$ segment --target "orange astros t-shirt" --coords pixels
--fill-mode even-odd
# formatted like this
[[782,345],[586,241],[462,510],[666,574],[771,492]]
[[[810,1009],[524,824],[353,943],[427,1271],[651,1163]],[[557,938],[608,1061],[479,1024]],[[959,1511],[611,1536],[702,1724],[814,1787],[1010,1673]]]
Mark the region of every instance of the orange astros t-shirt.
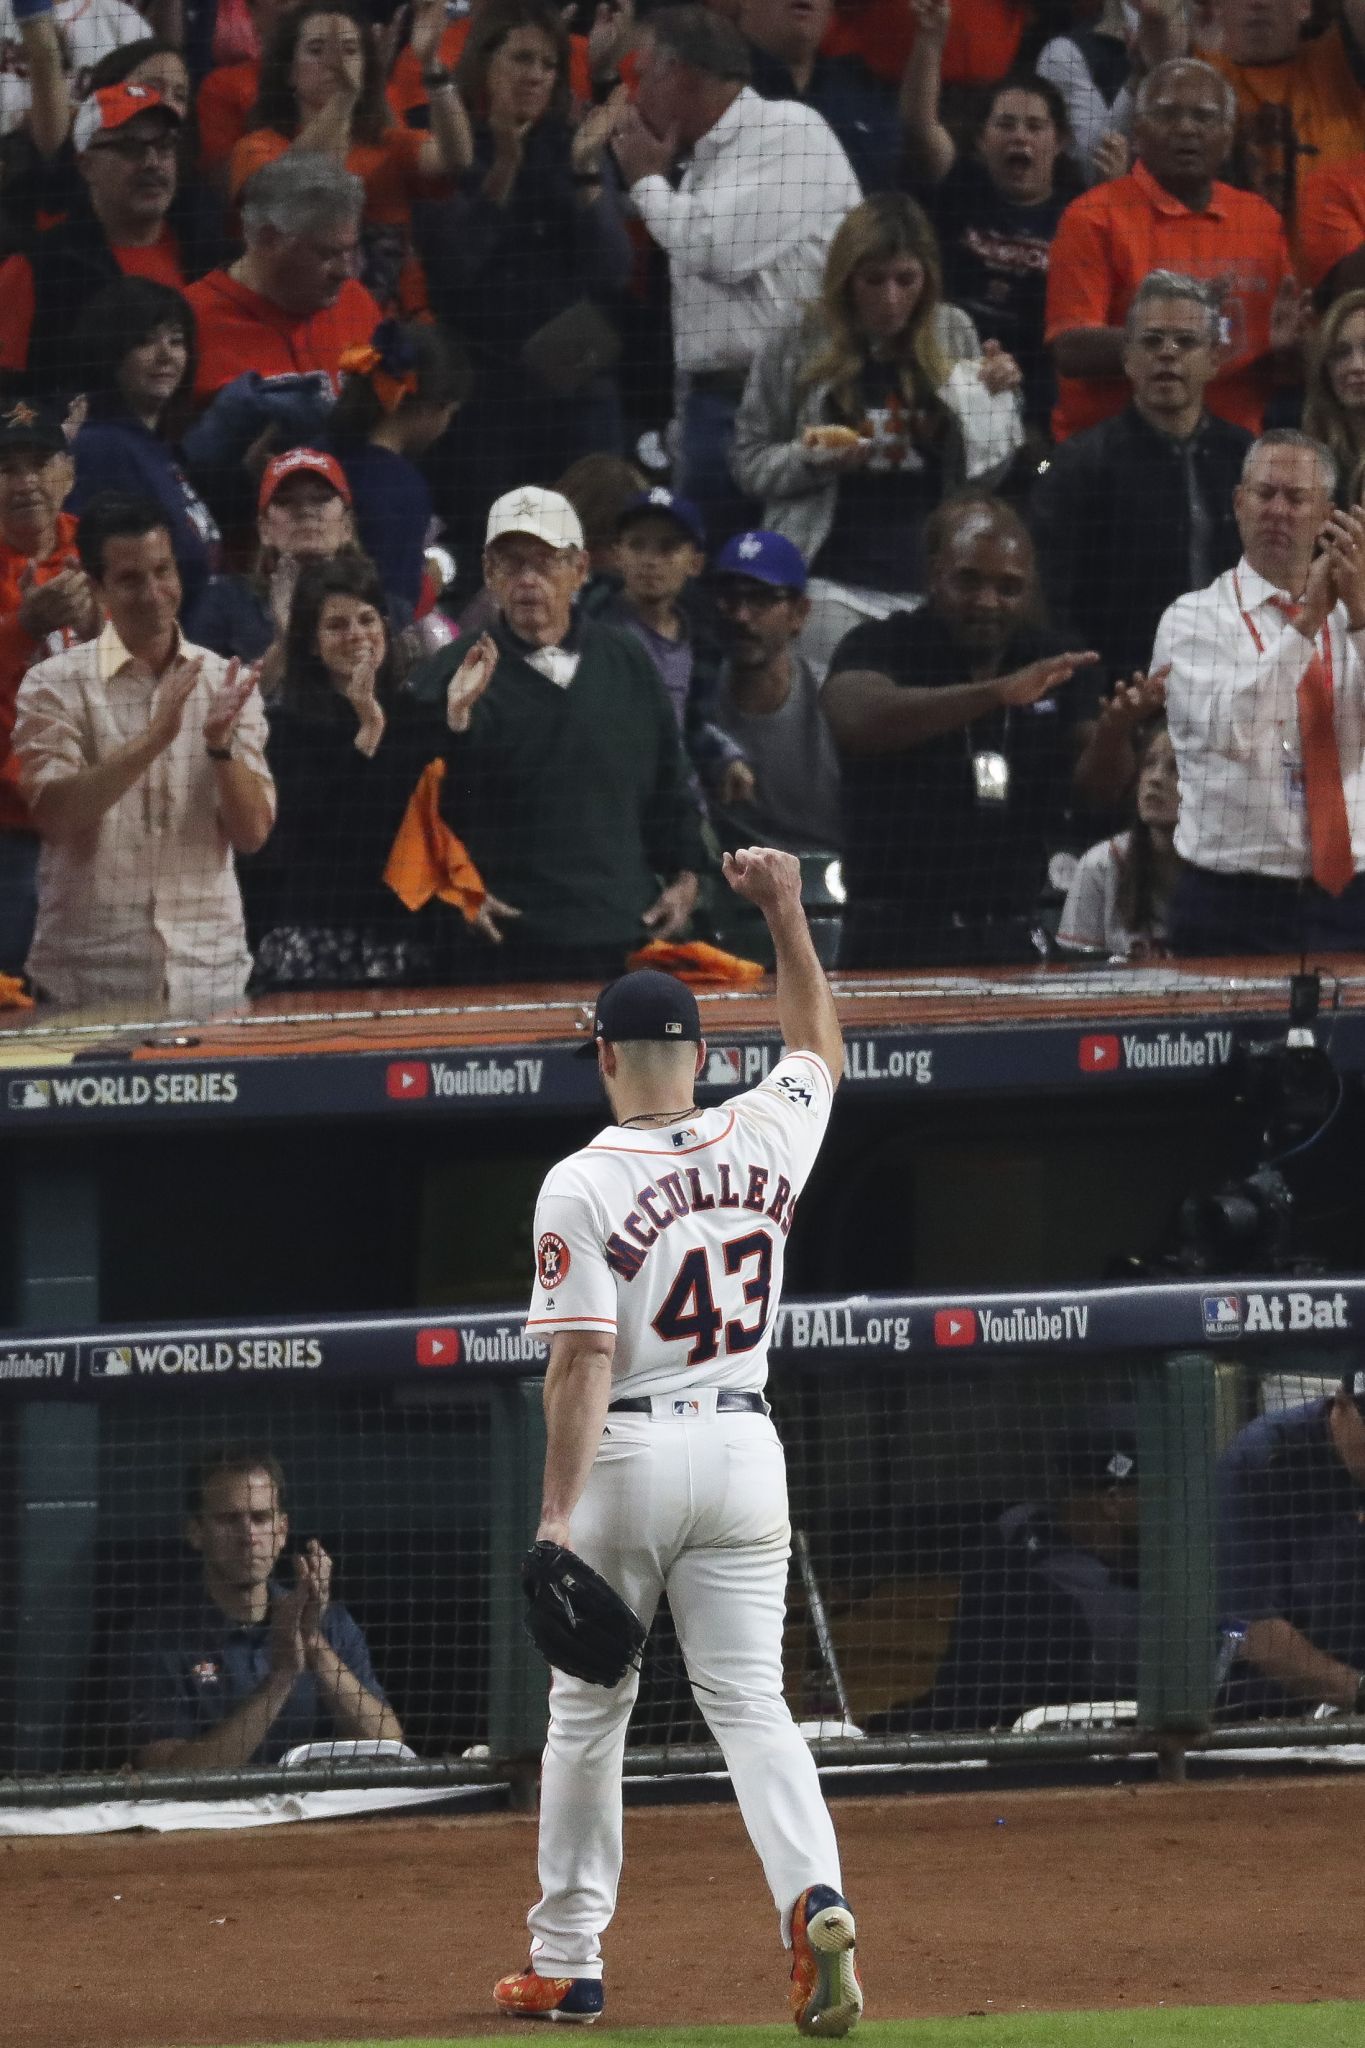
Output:
[[260,63],[254,60],[216,67],[207,74],[199,90],[196,107],[201,169],[206,172],[225,169],[235,147],[247,130],[248,119],[259,93]]
[[1300,277],[1305,286],[1316,287],[1345,258],[1365,243],[1365,154],[1360,154],[1306,178],[1300,191],[1296,227]]
[[1299,145],[1311,153],[1304,159],[1304,169],[1321,168],[1365,149],[1365,93],[1357,81],[1340,30],[1335,25],[1317,39],[1303,43],[1292,60],[1272,65],[1237,65],[1219,52],[1200,53],[1235,89],[1240,120],[1246,121],[1262,107],[1289,107]]
[[[961,85],[990,83],[1006,75],[1014,64],[1030,10],[1021,0],[962,0],[954,7],[943,54],[942,75],[945,84]],[[915,21],[907,0],[850,0],[838,8],[821,47],[827,55],[858,55],[879,77],[898,85],[914,41]]]
[[[18,371],[26,370],[36,303],[32,264],[28,255],[14,254],[0,263],[0,369]],[[164,225],[157,242],[148,246],[110,245],[110,251],[123,275],[143,277],[184,292],[186,283],[177,240],[169,226]],[[41,253],[41,236],[35,248]]]
[[232,379],[253,370],[266,377],[322,371],[338,385],[340,357],[347,348],[367,342],[382,317],[376,300],[356,279],[347,279],[334,305],[305,318],[288,313],[220,268],[190,287],[186,296],[195,313],[198,338],[196,396],[203,404]]
[[[1096,185],[1064,210],[1050,251],[1045,340],[1074,329],[1121,326],[1140,281],[1153,269],[1165,269],[1222,284],[1226,351],[1223,367],[1207,389],[1209,410],[1256,434],[1272,388],[1268,356],[1271,307],[1281,282],[1293,273],[1281,219],[1265,200],[1215,181],[1207,208],[1196,214],[1164,189],[1140,163],[1129,175]],[[1053,436],[1059,441],[1118,413],[1130,397],[1127,381],[1120,375],[1109,378],[1058,377],[1058,400],[1053,415]]]

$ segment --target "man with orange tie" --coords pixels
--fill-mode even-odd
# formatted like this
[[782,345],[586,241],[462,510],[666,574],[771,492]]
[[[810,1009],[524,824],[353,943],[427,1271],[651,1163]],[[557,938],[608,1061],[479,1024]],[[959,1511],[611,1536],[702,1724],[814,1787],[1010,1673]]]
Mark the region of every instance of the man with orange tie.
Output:
[[1185,864],[1171,909],[1171,946],[1189,956],[1365,949],[1365,764],[1365,513],[1333,511],[1334,464],[1326,448],[1296,430],[1272,430],[1251,445],[1233,502],[1244,553],[1236,568],[1168,607],[1158,627],[1150,670],[1167,670],[1168,721],[1180,779],[1180,808],[1174,846]]

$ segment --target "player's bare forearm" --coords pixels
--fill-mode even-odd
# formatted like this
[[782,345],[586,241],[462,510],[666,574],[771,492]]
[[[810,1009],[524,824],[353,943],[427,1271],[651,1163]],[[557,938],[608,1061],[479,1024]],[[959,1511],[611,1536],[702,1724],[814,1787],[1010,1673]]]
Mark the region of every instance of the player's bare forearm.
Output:
[[782,903],[765,914],[774,943],[776,962],[776,995],[779,1027],[787,1050],[811,1050],[821,1057],[829,1069],[833,1085],[837,1087],[843,1071],[844,1049],[842,1032],[832,992],[814,946],[805,912],[799,898],[793,903]]
[[580,1499],[601,1440],[610,1398],[615,1339],[613,1333],[567,1332],[554,1336],[544,1389],[547,1442],[540,1521],[536,1540],[568,1545],[570,1519]]
[[1354,1707],[1362,1676],[1357,1671],[1322,1652],[1288,1620],[1271,1617],[1250,1623],[1246,1632],[1242,1657],[1262,1674],[1298,1698],[1330,1704],[1349,1712]]
[[138,1769],[208,1770],[237,1768],[247,1764],[260,1746],[287,1701],[295,1681],[291,1674],[272,1673],[246,1701],[212,1730],[195,1740],[170,1738],[145,1745],[134,1760]]
[[309,1652],[309,1663],[317,1684],[320,1699],[335,1725],[339,1738],[350,1740],[388,1740],[402,1743],[403,1731],[397,1716],[389,1706],[367,1690],[356,1675],[323,1638]]

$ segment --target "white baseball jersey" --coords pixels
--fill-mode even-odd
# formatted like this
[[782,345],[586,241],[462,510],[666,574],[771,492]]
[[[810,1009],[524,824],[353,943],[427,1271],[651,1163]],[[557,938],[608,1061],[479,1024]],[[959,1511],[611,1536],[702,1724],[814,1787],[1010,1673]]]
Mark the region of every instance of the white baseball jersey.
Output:
[[536,1279],[526,1328],[542,1339],[558,1330],[615,1333],[612,1398],[685,1392],[691,1386],[760,1390],[766,1382],[770,1330],[781,1291],[785,1243],[795,1208],[827,1127],[834,1092],[829,1070],[818,1054],[788,1052],[760,1086],[674,1125],[644,1129],[611,1127],[551,1170],[542,1187],[535,1215]]
[[[116,48],[149,37],[154,32],[145,17],[123,0],[54,0],[53,17],[68,58],[72,98],[79,101],[88,95],[90,73],[103,57]],[[8,133],[21,125],[32,103],[27,61],[10,0],[0,0],[0,132]]]

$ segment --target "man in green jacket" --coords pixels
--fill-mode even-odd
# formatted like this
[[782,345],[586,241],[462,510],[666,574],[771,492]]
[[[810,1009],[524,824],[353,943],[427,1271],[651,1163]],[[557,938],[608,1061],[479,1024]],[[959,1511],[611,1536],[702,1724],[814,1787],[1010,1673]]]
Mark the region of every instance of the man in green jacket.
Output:
[[627,634],[575,617],[574,601],[588,574],[583,532],[571,504],[556,492],[529,485],[504,495],[490,509],[484,556],[485,580],[499,616],[462,658],[459,643],[434,657],[413,685],[426,696],[445,683],[449,737],[442,807],[446,821],[465,843],[491,894],[486,914],[463,948],[455,972],[471,980],[598,980],[622,971],[627,954],[652,938],[669,940],[684,932],[694,907],[704,849],[675,718],[647,653]]

